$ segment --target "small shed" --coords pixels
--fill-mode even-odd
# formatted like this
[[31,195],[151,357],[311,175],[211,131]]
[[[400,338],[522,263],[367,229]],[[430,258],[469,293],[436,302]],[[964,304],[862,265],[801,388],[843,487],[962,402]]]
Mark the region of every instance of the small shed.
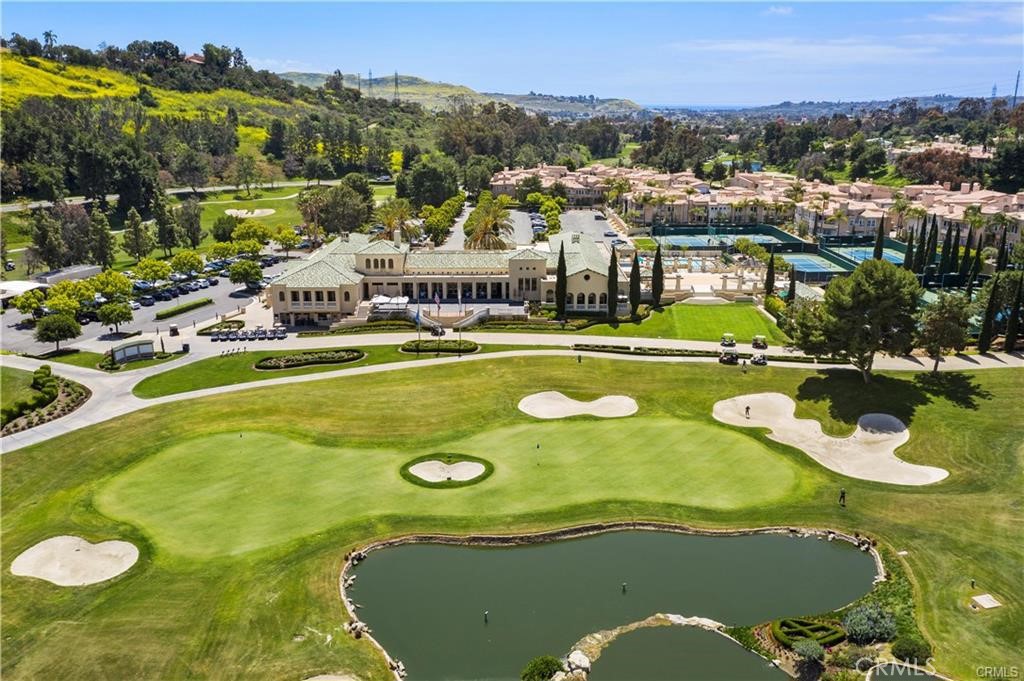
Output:
[[113,361],[119,364],[145,359],[152,359],[155,355],[154,342],[151,340],[135,340],[116,346],[109,351]]

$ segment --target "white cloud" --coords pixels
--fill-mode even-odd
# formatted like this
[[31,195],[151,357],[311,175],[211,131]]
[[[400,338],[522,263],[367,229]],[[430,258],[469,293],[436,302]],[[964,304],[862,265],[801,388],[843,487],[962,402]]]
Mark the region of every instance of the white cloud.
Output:
[[792,6],[771,6],[762,12],[763,15],[767,15],[786,16],[791,15],[794,11]]
[[1009,23],[1019,26],[1024,22],[1024,5],[1016,3],[1008,3],[1000,5],[984,5],[966,4],[944,12],[926,14],[927,21],[949,24],[972,24],[982,22],[995,21]]

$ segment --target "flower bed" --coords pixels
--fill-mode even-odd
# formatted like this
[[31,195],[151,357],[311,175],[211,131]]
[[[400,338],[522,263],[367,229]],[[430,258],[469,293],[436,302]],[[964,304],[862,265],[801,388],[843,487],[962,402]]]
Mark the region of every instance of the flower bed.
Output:
[[340,350],[313,351],[268,357],[259,360],[255,365],[255,369],[266,370],[276,370],[289,369],[312,365],[329,364],[337,364],[353,362],[365,357],[365,353],[360,350],[345,349]]
[[34,372],[35,376],[40,376],[45,387],[40,388],[42,396],[54,395],[29,409],[16,414],[10,410],[25,402],[34,402],[34,400],[23,400],[4,411],[3,418],[4,424],[0,432],[3,436],[23,431],[69,414],[80,406],[91,396],[91,392],[83,385],[60,377],[52,376],[48,365],[44,365]]
[[479,349],[479,345],[473,341],[465,340],[449,340],[426,339],[422,340],[411,340],[404,343],[400,348],[400,352],[411,353],[433,353],[466,354],[475,352]]

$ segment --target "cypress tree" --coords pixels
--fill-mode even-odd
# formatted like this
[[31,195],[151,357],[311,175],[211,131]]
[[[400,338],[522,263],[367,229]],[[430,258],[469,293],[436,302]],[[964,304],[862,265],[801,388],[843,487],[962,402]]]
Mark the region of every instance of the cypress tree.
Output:
[[968,276],[966,287],[966,295],[969,302],[972,296],[973,288],[974,283],[981,269],[981,249],[976,249],[970,272]]
[[884,238],[884,215],[879,222],[875,238],[873,255],[873,259],[878,260],[883,260]]
[[960,261],[959,272],[961,279],[965,279],[969,274],[972,261],[971,254],[971,249],[973,234],[973,230],[969,230],[965,244],[965,247]]
[[933,215],[932,223],[928,238],[928,245],[925,257],[926,258],[923,271],[929,266],[934,264],[936,258],[938,246],[938,227],[937,216]]
[[652,269],[652,296],[655,307],[660,307],[661,299],[664,289],[664,273],[662,260],[661,247],[660,242],[656,250],[655,257]]
[[796,267],[791,266],[789,270],[789,285],[786,302],[788,306],[792,304],[796,301]]
[[927,247],[926,238],[926,221],[922,221],[918,236],[918,243],[914,258],[913,270],[915,273],[919,273],[923,272],[925,260],[925,254]]
[[1024,275],[1018,277],[1016,291],[1004,339],[1003,351],[1009,353],[1014,352],[1019,333],[1022,301],[1022,289],[1024,289]]
[[1007,266],[1008,256],[1006,244],[1006,228],[1004,227],[1001,237],[1000,244],[996,261],[996,271],[1001,272],[1005,270]]
[[640,304],[641,294],[641,276],[639,258],[637,254],[634,254],[629,280],[629,300],[631,312],[631,317],[635,317]]
[[559,255],[556,272],[555,294],[556,310],[556,317],[565,320],[566,306],[567,284],[567,272],[564,248],[564,242],[560,246]]
[[607,309],[608,317],[612,319],[616,318],[617,314],[618,298],[618,266],[617,259],[614,247],[612,247],[607,276]]
[[914,257],[914,235],[913,230],[908,230],[908,234],[905,254],[904,255],[903,268],[910,271],[913,271]]
[[768,263],[764,287],[766,296],[772,295],[775,291],[775,271],[774,254],[773,250],[770,254],[770,258]]
[[947,228],[944,236],[940,261],[938,271],[939,276],[944,274],[948,271],[950,264],[950,257],[952,249],[952,230]]
[[959,224],[956,229],[954,238],[952,243],[947,271],[951,273],[956,273],[960,257],[959,253],[960,247],[961,229]]
[[988,352],[991,346],[993,332],[994,320],[998,295],[998,275],[994,278],[989,300],[985,310],[983,321],[978,340],[978,351],[983,354]]

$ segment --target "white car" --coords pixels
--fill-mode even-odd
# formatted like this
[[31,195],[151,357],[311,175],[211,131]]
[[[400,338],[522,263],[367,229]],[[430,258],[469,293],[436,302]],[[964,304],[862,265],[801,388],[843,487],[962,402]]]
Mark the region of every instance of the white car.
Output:
[[141,307],[140,303],[136,300],[132,300],[128,302],[130,309],[135,310],[139,310]]
[[614,237],[619,236],[617,232],[613,230],[606,230],[603,234],[603,236],[608,237]]

